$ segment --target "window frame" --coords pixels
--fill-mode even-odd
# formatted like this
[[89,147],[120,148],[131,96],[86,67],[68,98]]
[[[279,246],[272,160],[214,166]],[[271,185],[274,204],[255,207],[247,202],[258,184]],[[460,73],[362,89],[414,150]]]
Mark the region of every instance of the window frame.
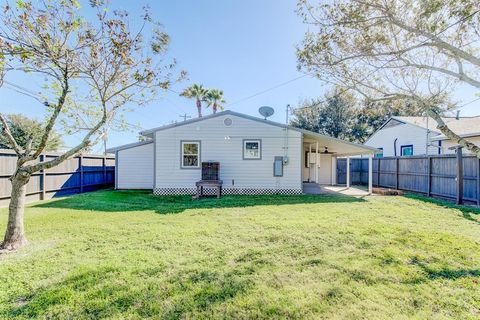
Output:
[[[242,152],[243,160],[262,160],[262,140],[260,139],[243,139],[242,142]],[[257,142],[259,147],[258,148],[259,154],[258,158],[247,158],[245,157],[246,145],[247,142]]]
[[[402,156],[406,156],[404,157],[413,156],[414,151],[413,146],[413,144],[408,144],[410,145],[401,145],[400,150],[401,157]],[[410,155],[404,155],[404,154],[403,150],[407,148],[411,148],[412,152],[412,154]]]
[[[180,143],[180,168],[189,170],[190,169],[201,169],[201,141],[199,140],[181,140]],[[185,166],[184,163],[184,155],[185,157],[184,150],[184,145],[186,144],[197,144],[198,148],[198,152],[197,157],[198,158],[197,162],[197,166]],[[189,155],[194,155],[192,154],[186,154]]]
[[383,158],[384,156],[384,151],[383,147],[377,147],[379,148],[375,148],[382,151],[383,152],[375,154],[374,158]]

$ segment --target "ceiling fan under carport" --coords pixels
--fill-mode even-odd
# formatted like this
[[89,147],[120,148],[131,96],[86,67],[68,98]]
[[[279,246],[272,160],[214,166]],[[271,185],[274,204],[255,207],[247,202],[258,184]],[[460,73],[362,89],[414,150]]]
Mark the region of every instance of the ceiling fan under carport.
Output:
[[325,145],[324,150],[323,152],[320,152],[320,154],[334,154],[338,152],[333,152],[329,151],[327,145],[326,147]]

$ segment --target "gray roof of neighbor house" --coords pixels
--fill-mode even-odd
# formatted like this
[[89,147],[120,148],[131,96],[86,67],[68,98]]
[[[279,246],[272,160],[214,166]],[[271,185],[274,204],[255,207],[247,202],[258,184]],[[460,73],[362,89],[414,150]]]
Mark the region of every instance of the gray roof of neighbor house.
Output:
[[[442,117],[443,120],[452,131],[461,136],[473,136],[480,135],[480,116],[476,116],[474,117],[459,117],[458,119],[455,117]],[[427,121],[428,123],[428,129],[429,129],[440,134],[440,131],[436,128],[437,126],[436,122],[433,118],[421,117],[395,116],[391,118],[404,122],[412,124],[423,128],[427,128]],[[446,139],[446,137],[442,134],[434,138],[437,140],[440,139]]]
[[[205,116],[200,118],[196,118],[176,123],[165,125],[140,132],[141,135],[152,138],[154,132],[164,130],[181,126],[225,115],[231,115],[247,119],[261,123],[297,131],[310,136],[327,140],[331,142],[335,142],[339,143],[363,150],[366,153],[376,153],[380,151],[375,148],[352,142],[347,141],[318,133],[290,126],[276,122],[236,112],[226,110],[218,113]],[[109,151],[114,151],[116,150],[129,148],[139,145],[138,144],[130,144],[109,149]]]
[[113,153],[117,151],[118,151],[135,147],[148,144],[153,143],[153,140],[149,139],[150,140],[140,141],[123,145],[115,147],[109,148],[105,151],[108,153]]

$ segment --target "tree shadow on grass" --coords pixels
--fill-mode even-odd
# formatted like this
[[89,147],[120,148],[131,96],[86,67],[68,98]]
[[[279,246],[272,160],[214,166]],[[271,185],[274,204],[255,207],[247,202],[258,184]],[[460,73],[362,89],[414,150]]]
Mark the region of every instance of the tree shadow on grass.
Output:
[[186,210],[191,209],[228,208],[247,207],[267,205],[317,204],[325,203],[349,203],[364,202],[365,200],[360,198],[342,195],[243,195],[225,196],[220,199],[212,198],[203,198],[199,200],[192,200],[192,196],[155,196],[149,191],[125,191],[99,191],[77,195],[34,205],[33,207],[40,208],[56,208],[80,210],[88,210],[106,212],[118,212],[152,210],[160,214],[169,214],[180,213]]
[[424,282],[427,280],[434,280],[438,279],[455,280],[467,277],[480,277],[480,269],[452,269],[447,267],[443,267],[439,269],[431,267],[429,264],[415,257],[410,258],[410,264],[418,266],[425,274],[425,278],[415,278],[408,282],[413,283],[417,283]]
[[416,200],[422,201],[428,203],[434,204],[440,207],[444,208],[448,208],[455,209],[459,210],[464,218],[470,221],[477,222],[475,223],[480,224],[480,208],[476,207],[469,206],[463,205],[457,205],[449,201],[441,199],[434,198],[430,198],[419,194],[407,193],[405,197]]
[[138,269],[130,270],[119,267],[110,267],[82,268],[67,276],[64,280],[41,288],[24,297],[12,297],[12,305],[1,314],[10,318],[86,318],[90,319],[107,318],[124,318],[128,317],[168,319],[184,318],[190,314],[203,314],[208,315],[216,305],[224,303],[246,293],[255,286],[251,276],[258,269],[252,265],[240,264],[234,268],[227,270],[220,268],[214,270],[206,269],[179,270],[176,274],[166,276],[164,267],[153,270],[147,267]]

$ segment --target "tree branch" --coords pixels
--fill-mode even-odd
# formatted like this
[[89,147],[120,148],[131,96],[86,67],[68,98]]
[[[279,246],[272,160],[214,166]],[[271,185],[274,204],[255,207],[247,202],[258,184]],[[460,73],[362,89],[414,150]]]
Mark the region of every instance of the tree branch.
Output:
[[31,174],[41,170],[49,169],[74,156],[90,145],[91,142],[90,139],[106,122],[107,116],[104,115],[100,121],[92,128],[88,132],[80,143],[76,146],[58,157],[46,162],[42,162],[25,167],[25,170]]
[[453,141],[457,142],[460,146],[464,147],[473,153],[480,159],[480,148],[473,143],[461,137],[448,128],[448,127],[443,120],[438,112],[432,109],[427,110],[428,115],[434,119],[437,123],[437,128],[448,138]]
[[480,81],[479,81],[468,76],[464,73],[459,73],[443,68],[438,67],[431,65],[412,63],[407,60],[402,58],[402,60],[406,65],[406,66],[419,68],[421,69],[430,70],[438,72],[454,77],[475,87],[480,88]]
[[57,101],[54,111],[49,120],[46,127],[45,126],[45,131],[39,144],[34,154],[28,156],[27,159],[30,160],[36,159],[43,151],[45,148],[51,133],[58,117],[63,108],[69,89],[69,80],[68,69],[64,70],[63,81],[62,92]]
[[19,157],[22,156],[23,152],[22,148],[20,147],[13,136],[11,132],[7,121],[5,117],[1,114],[0,115],[0,121],[2,124],[2,132],[7,138],[13,149]]
[[450,52],[455,56],[457,56],[475,65],[480,67],[480,59],[473,55],[461,49],[446,42],[436,35],[426,31],[409,26],[405,24],[401,21],[389,14],[389,20],[395,25],[407,31],[427,38],[431,40],[431,45],[439,48],[444,49]]

